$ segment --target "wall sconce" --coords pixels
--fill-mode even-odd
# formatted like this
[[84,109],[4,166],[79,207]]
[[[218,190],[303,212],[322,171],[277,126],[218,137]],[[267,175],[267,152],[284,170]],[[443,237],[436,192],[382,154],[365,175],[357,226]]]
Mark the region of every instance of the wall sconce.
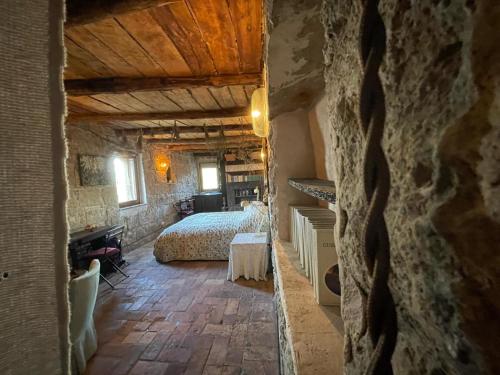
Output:
[[171,165],[170,160],[167,156],[163,155],[157,155],[155,158],[155,169],[157,174],[162,180],[165,179],[167,183],[172,181],[171,170]]
[[267,137],[269,133],[268,106],[268,96],[266,88],[259,88],[253,91],[251,102],[251,113],[253,130],[256,135],[260,137]]

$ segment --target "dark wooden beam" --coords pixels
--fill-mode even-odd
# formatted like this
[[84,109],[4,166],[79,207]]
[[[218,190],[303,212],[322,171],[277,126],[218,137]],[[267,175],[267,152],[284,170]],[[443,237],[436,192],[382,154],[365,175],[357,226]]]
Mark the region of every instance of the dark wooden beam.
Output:
[[160,6],[168,4],[181,2],[183,0],[67,0],[66,5],[67,13],[65,25],[67,27],[83,25],[99,21],[108,18],[134,11],[137,11]]
[[201,87],[220,87],[240,85],[262,85],[262,73],[250,73],[248,74],[226,75],[214,76],[192,77],[151,77],[129,78],[118,77],[104,78],[67,80],[64,82],[67,95],[73,96],[77,96],[144,91],[187,89]]
[[167,139],[155,138],[146,140],[149,143],[160,143],[174,145],[200,145],[217,144],[222,145],[225,143],[231,144],[240,143],[254,143],[261,142],[261,138],[253,135],[243,135],[245,136],[219,137],[199,138],[191,138]]
[[247,143],[236,143],[214,144],[208,144],[177,145],[169,145],[168,147],[170,151],[181,152],[202,152],[217,151],[221,150],[229,152],[232,151],[236,152],[237,150],[248,149],[252,149],[256,147],[256,143],[249,142],[251,143],[245,142]]
[[100,123],[114,121],[137,121],[160,120],[182,120],[205,119],[234,118],[233,117],[249,116],[249,108],[230,108],[228,109],[197,111],[168,112],[136,113],[110,113],[76,114],[69,114],[66,119],[66,122],[70,124],[79,123]]
[[[172,133],[174,126],[169,127],[144,128],[116,130],[117,134],[123,134],[131,136],[137,136],[142,134],[144,136],[167,135],[173,134]],[[220,132],[221,126],[207,126],[206,127],[202,126],[177,126],[177,134],[196,133],[204,133],[206,129],[207,133],[213,133]],[[221,125],[225,131],[252,131],[252,125],[250,124],[245,125],[239,124],[230,124],[226,125]]]

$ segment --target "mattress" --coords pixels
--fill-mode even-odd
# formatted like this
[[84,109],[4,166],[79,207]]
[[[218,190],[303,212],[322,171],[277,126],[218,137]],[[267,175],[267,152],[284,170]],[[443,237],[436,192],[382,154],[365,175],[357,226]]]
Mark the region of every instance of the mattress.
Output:
[[154,245],[154,255],[159,262],[169,262],[175,260],[227,260],[229,256],[229,250],[230,244],[236,233],[244,233],[264,231],[268,226],[268,213],[266,205],[252,204],[243,211],[229,212],[219,212],[201,213],[189,216],[167,228],[159,235]]

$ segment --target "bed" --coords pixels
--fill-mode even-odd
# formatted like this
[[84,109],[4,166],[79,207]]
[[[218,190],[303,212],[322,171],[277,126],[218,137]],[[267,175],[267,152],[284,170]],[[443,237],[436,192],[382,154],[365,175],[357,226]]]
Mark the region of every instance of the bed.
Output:
[[154,246],[154,255],[158,261],[164,263],[176,260],[228,260],[229,254],[229,245],[236,233],[243,233],[267,231],[269,227],[267,207],[259,202],[253,202],[248,206],[243,211],[199,213],[188,217],[164,229],[156,240]]

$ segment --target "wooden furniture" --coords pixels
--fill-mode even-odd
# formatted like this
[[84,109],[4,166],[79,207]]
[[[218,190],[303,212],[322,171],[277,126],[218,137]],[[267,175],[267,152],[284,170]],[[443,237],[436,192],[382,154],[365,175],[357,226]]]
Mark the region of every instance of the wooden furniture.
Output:
[[89,264],[88,258],[86,256],[88,251],[100,248],[105,244],[107,233],[117,228],[124,228],[124,225],[110,225],[98,227],[91,231],[85,230],[71,233],[68,245],[69,256],[72,269],[86,269]]
[[262,179],[253,181],[231,182],[227,182],[227,203],[229,210],[242,210],[240,203],[245,200],[249,201],[253,201],[257,200],[257,195],[254,191],[255,188],[258,187],[260,191],[260,197],[262,197],[263,189],[263,183]]
[[[118,226],[107,231],[105,235],[105,241],[102,247],[89,250],[85,256],[89,260],[98,259],[103,265],[108,264],[115,270],[121,273],[125,277],[130,277],[118,266],[117,262],[122,262],[122,239],[124,226]],[[114,285],[100,272],[100,277],[112,288],[114,289]],[[112,260],[116,258],[116,261]]]
[[179,219],[180,220],[185,219],[184,218],[193,214],[194,212],[194,198],[190,198],[188,199],[181,200],[175,203],[174,202],[174,207],[178,215]]
[[158,261],[164,263],[176,260],[228,260],[230,244],[236,233],[257,232],[266,231],[268,224],[268,212],[267,207],[255,203],[248,206],[244,211],[226,212],[210,212],[193,215],[166,228],[162,232],[157,238],[154,245],[154,255]]
[[251,278],[258,280],[267,280],[266,276],[269,264],[268,237],[267,232],[259,232],[257,233],[237,233],[230,244],[230,251],[228,269],[227,280],[236,281],[240,276],[244,276],[247,280]]
[[193,196],[194,200],[194,213],[209,212],[217,212],[222,210],[223,202],[223,197],[221,192],[208,192],[204,193],[200,193]]

